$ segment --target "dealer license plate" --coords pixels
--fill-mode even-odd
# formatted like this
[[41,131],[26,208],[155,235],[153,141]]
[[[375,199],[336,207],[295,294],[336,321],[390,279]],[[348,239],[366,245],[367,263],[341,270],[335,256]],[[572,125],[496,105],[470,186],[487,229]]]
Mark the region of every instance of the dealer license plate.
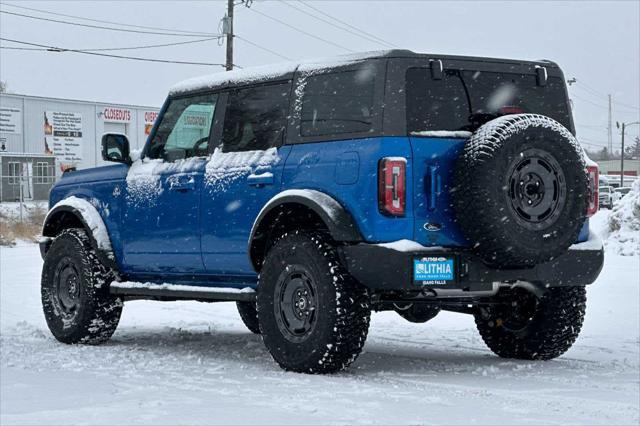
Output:
[[435,257],[428,257],[414,258],[413,265],[413,269],[414,283],[424,285],[444,285],[456,283],[455,264],[455,259],[451,257],[433,256]]

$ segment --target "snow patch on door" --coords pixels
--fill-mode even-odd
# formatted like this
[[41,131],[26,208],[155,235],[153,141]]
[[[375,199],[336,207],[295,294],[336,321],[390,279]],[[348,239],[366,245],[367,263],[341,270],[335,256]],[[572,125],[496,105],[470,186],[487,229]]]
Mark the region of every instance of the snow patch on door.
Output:
[[236,180],[255,172],[260,173],[268,172],[268,168],[278,163],[280,159],[277,148],[273,147],[266,150],[262,150],[224,153],[220,148],[216,148],[214,152],[210,157],[206,165],[205,172],[205,185],[214,192],[224,191]]
[[177,173],[186,173],[196,171],[204,160],[199,157],[194,157],[169,163],[161,159],[154,159],[144,158],[140,160],[134,161],[129,170],[126,179],[128,201],[135,204],[148,204],[153,205],[163,191],[161,180],[162,175]]

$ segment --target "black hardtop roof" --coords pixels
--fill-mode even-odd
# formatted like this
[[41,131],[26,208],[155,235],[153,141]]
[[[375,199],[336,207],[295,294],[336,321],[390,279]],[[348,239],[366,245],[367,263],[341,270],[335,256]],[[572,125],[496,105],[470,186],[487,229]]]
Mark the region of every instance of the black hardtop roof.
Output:
[[559,68],[554,62],[546,60],[537,61],[484,57],[419,53],[404,49],[392,49],[388,50],[374,51],[295,61],[263,66],[250,67],[243,69],[216,73],[186,80],[174,85],[170,90],[170,95],[177,95],[231,86],[293,78],[295,71],[312,71],[340,67],[373,59],[390,58],[420,59],[429,60],[441,60],[445,62],[456,62],[462,65],[466,62],[470,64],[476,63],[514,65],[534,67],[541,66],[552,68]]

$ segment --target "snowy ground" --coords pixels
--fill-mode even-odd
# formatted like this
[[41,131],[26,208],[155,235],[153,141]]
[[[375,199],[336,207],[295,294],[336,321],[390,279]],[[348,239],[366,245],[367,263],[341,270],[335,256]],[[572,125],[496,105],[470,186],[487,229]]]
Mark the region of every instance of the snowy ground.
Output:
[[[588,289],[588,307],[583,333],[571,350],[557,360],[545,362],[510,361],[497,358],[484,346],[469,316],[444,312],[426,325],[409,324],[393,313],[374,313],[368,341],[363,354],[347,372],[331,376],[312,376],[283,372],[272,362],[259,337],[249,333],[242,325],[232,303],[207,304],[194,302],[163,303],[140,301],[127,303],[118,331],[110,342],[102,346],[67,346],[56,342],[47,330],[40,308],[39,281],[41,262],[36,245],[25,244],[10,248],[0,247],[0,424],[342,424],[349,423],[362,424],[638,424],[640,420],[640,258],[608,254],[601,278]],[[602,226],[606,212],[599,213],[595,225]]]

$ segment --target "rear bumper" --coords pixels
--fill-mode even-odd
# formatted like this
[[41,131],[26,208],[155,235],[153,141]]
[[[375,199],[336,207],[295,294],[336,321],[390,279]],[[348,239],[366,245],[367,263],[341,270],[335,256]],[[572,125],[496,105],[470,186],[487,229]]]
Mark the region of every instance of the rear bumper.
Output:
[[[342,260],[350,274],[369,289],[380,291],[412,291],[428,289],[439,296],[460,296],[488,294],[495,293],[499,285],[525,282],[542,290],[551,287],[588,285],[594,282],[602,269],[604,258],[602,243],[597,237],[591,235],[588,241],[574,245],[564,254],[550,261],[530,268],[510,269],[499,269],[488,266],[477,256],[469,252],[443,249],[439,250],[430,248],[408,251],[400,251],[374,244],[360,244],[344,246],[339,249]],[[413,259],[423,256],[453,256],[456,264],[456,284],[425,286],[413,281]]]

